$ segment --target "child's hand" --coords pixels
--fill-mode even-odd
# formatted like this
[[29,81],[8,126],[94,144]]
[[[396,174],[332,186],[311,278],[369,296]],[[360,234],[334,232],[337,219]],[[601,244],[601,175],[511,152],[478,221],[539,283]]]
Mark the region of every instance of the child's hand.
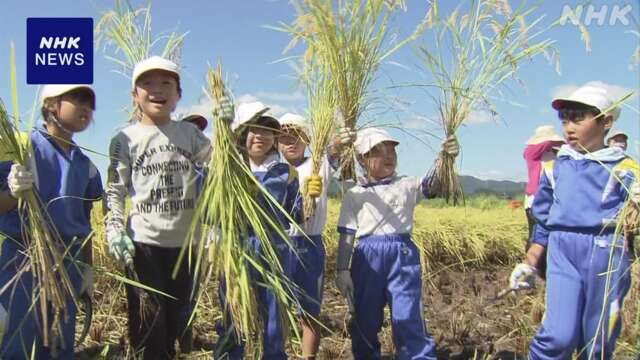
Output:
[[125,265],[127,265],[133,261],[133,256],[135,252],[135,248],[132,239],[124,233],[109,234],[107,231],[107,237],[109,252],[117,261]]
[[233,102],[228,98],[230,97],[226,96],[221,97],[219,101],[214,101],[213,112],[214,116],[219,118],[225,122],[225,123],[229,124],[233,121],[235,112],[234,106]]
[[312,175],[312,176],[305,178],[304,187],[304,194],[312,198],[316,198],[320,196],[323,188],[323,184],[322,177],[318,175]]
[[354,143],[357,137],[357,134],[352,128],[348,127],[343,127],[336,130],[336,142],[337,142],[342,146],[348,146]]
[[350,272],[349,270],[338,270],[336,277],[336,286],[342,295],[346,298],[351,308],[353,305],[353,299],[354,287]]
[[529,289],[535,287],[535,278],[538,273],[536,268],[528,264],[523,263],[516,265],[510,276],[509,283],[510,288],[514,290]]
[[11,196],[17,199],[23,197],[25,191],[31,189],[33,185],[33,175],[26,167],[16,163],[14,163],[11,167],[9,174],[7,178],[9,190]]
[[459,153],[459,144],[455,135],[450,135],[442,144],[442,151],[451,156],[456,157]]

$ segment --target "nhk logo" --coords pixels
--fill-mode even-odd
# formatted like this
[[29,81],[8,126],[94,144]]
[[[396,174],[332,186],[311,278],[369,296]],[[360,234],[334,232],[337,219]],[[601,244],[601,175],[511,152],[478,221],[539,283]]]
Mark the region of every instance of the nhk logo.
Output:
[[27,84],[71,84],[80,83],[89,84],[93,83],[93,18],[27,18]]

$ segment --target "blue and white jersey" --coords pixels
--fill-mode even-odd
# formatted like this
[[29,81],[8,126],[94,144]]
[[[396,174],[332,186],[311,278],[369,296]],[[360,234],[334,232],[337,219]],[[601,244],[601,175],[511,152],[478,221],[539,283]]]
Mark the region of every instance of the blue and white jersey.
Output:
[[425,178],[420,179],[416,177],[399,176],[395,175],[377,182],[355,185],[345,193],[342,204],[338,224],[338,233],[353,234],[358,238],[371,235],[411,234],[415,206],[422,197],[427,197],[425,190]]
[[640,166],[632,159],[626,156],[622,150],[615,147],[607,148],[588,154],[582,154],[565,144],[559,152],[557,160],[547,163],[543,170],[540,185],[532,206],[532,212],[538,223],[532,241],[546,246],[549,230],[557,230],[596,233],[613,231],[617,224],[618,216],[628,196],[627,188],[640,176]]
[[[63,240],[70,241],[73,237],[84,238],[91,233],[90,214],[93,202],[102,198],[103,190],[101,178],[97,169],[87,156],[76,146],[72,144],[68,153],[59,147],[53,140],[44,127],[38,127],[32,131],[30,136],[33,152],[29,167],[34,176],[34,185],[47,213]],[[17,240],[22,240],[21,225],[21,220],[18,209],[14,209],[0,216],[0,230],[4,235]],[[7,178],[13,161],[1,161],[0,166],[0,188],[4,191],[8,190]]]
[[[276,201],[297,224],[301,224],[303,217],[303,206],[302,197],[299,190],[298,175],[295,167],[281,161],[279,155],[275,152],[270,154],[262,164],[257,165],[250,161],[250,166],[251,170],[263,187],[274,197]],[[290,228],[290,222],[282,212],[265,199],[261,193],[259,200],[266,209],[270,209],[271,213],[279,222],[286,231]]]

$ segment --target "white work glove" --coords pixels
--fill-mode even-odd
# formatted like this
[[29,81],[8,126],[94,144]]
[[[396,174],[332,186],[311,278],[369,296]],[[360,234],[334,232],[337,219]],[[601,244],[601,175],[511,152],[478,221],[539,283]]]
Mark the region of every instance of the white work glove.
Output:
[[336,286],[340,292],[347,300],[351,311],[353,311],[354,287],[350,272],[349,270],[338,270],[336,276]]
[[629,192],[629,196],[632,202],[637,203],[635,204],[640,204],[640,181],[637,180],[633,182],[633,183],[630,187]]
[[26,167],[19,164],[14,163],[11,167],[7,180],[11,196],[17,199],[24,196],[24,191],[31,189],[33,186],[33,175]]
[[89,297],[93,298],[94,284],[94,273],[92,268],[88,266],[87,266],[85,270],[82,275],[82,281],[79,294],[81,295],[85,293],[86,293],[90,296]]
[[133,257],[135,252],[135,248],[132,239],[123,232],[108,232],[107,237],[109,252],[117,261],[125,265],[128,265],[133,262]]
[[343,128],[338,128],[336,132],[336,141],[342,146],[348,146],[354,143],[357,137],[357,134],[352,128],[348,127],[341,127]]
[[459,150],[460,150],[459,144],[455,135],[450,135],[442,144],[442,151],[451,156],[455,157],[459,154]]
[[228,96],[224,95],[220,99],[219,101],[214,101],[213,107],[213,111],[214,117],[219,118],[229,125],[233,121],[235,112],[234,108],[234,104]]
[[509,285],[511,289],[516,290],[530,289],[535,287],[535,279],[538,274],[538,272],[536,268],[528,264],[522,263],[516,265],[510,276]]

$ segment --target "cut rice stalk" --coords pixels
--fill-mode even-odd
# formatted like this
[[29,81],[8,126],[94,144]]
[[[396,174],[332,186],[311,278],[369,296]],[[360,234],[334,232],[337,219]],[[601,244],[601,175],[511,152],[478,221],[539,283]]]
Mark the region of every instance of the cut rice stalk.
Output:
[[[403,40],[391,45],[385,43],[389,38],[389,21],[396,10],[405,8],[403,1],[374,0],[360,1],[305,0],[293,2],[299,15],[291,25],[283,24],[278,30],[290,33],[293,37],[287,48],[292,48],[301,40],[305,42],[307,48],[303,58],[305,69],[312,62],[317,62],[320,68],[327,72],[330,77],[336,99],[337,107],[344,116],[344,124],[337,125],[356,129],[359,117],[366,109],[371,99],[370,86],[375,78],[375,74],[382,61],[404,45],[418,37],[427,26],[426,20],[419,25],[413,34]],[[354,150],[350,146],[342,156],[342,180],[355,179]]]
[[[278,235],[291,247],[286,233],[278,221],[274,219],[259,198],[264,198],[270,208],[287,213],[261,185],[252,173],[243,153],[237,148],[237,134],[233,133],[228,124],[213,113],[213,149],[209,169],[194,217],[192,229],[196,229],[202,224],[207,224],[209,231],[200,234],[195,230],[191,230],[179,261],[184,261],[183,256],[188,253],[188,261],[195,261],[195,277],[199,284],[200,293],[195,296],[199,299],[212,275],[217,277],[226,288],[224,301],[227,311],[225,321],[234,325],[237,335],[251,348],[258,349],[263,326],[255,291],[258,286],[270,289],[278,301],[283,322],[293,329],[296,338],[300,337],[297,321],[297,315],[290,305],[293,301],[293,286],[286,278],[278,255],[270,239]],[[208,73],[208,94],[214,102],[218,102],[227,92],[223,81],[221,66],[216,70],[210,69]],[[255,236],[260,242],[260,255],[251,249],[246,240],[251,236]],[[291,224],[295,222],[287,215]]]
[[[434,48],[424,46],[420,47],[420,54],[425,66],[435,80],[435,85],[427,85],[436,89],[437,94],[430,94],[436,103],[445,138],[455,135],[459,127],[479,111],[488,113],[494,118],[497,114],[491,98],[500,93],[500,88],[507,79],[516,77],[520,63],[545,52],[553,44],[551,40],[532,41],[546,30],[535,31],[534,26],[542,19],[539,18],[527,25],[524,20],[535,8],[526,8],[522,6],[512,11],[505,11],[504,6],[496,7],[492,1],[472,0],[469,13],[459,16],[458,8],[447,18],[441,18],[438,10],[438,1],[433,0],[430,19],[434,29]],[[439,154],[431,173],[430,189],[436,194],[456,204],[464,200],[459,179],[455,169],[455,158],[443,151]]]

